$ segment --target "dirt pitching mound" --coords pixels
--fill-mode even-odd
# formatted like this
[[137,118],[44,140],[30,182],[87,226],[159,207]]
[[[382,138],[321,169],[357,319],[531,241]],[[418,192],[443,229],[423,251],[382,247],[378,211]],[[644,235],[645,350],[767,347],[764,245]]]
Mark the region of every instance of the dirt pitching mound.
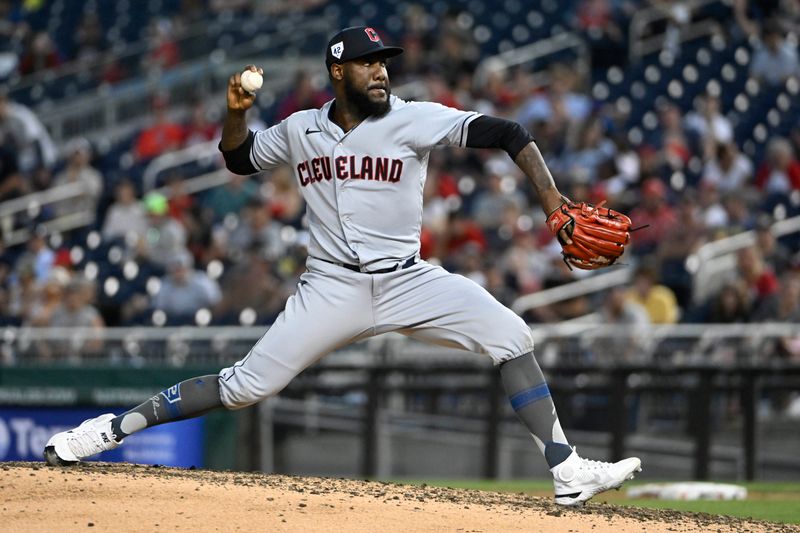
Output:
[[700,531],[715,532],[786,532],[799,530],[787,525],[738,520],[734,518],[660,510],[646,510],[591,503],[580,509],[564,509],[545,499],[526,495],[336,479],[296,477],[250,473],[189,470],[124,464],[92,463],[56,469],[38,463],[4,463],[0,469],[0,530],[17,532],[40,531],[102,531],[144,532],[181,530],[195,533],[200,531],[341,532],[489,532],[545,531],[549,533],[590,532],[600,533]]

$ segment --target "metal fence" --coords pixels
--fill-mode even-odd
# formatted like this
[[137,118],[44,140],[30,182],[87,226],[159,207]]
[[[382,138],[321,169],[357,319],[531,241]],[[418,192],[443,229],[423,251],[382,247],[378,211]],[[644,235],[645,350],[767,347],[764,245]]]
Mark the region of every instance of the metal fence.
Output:
[[[601,458],[616,459],[634,452],[644,457],[653,476],[670,477],[757,479],[800,475],[800,462],[795,452],[799,437],[794,429],[800,416],[800,360],[792,350],[800,340],[800,326],[793,324],[762,324],[657,326],[633,331],[628,328],[571,324],[534,328],[537,357],[547,375],[562,422],[574,441]],[[253,421],[249,438],[243,440],[252,457],[251,468],[305,473],[303,465],[318,465],[317,473],[390,477],[411,472],[422,460],[469,476],[504,477],[523,475],[517,463],[522,453],[539,453],[505,401],[499,374],[486,356],[426,345],[390,333],[332,353],[297,377],[280,396],[252,410]],[[117,369],[125,373],[158,368],[183,371],[190,377],[195,369],[227,366],[242,356],[263,333],[263,328],[153,328],[93,330],[5,329],[0,342],[4,366],[0,367],[0,404],[30,403],[65,396],[69,386],[93,387],[92,383],[65,383],[51,395],[40,387],[32,397],[26,390],[37,384],[36,372],[91,378],[91,369]],[[301,453],[303,439],[320,439],[322,435],[335,435],[339,446],[328,443],[325,461],[341,461],[340,470],[321,468],[319,453]],[[35,376],[15,384],[20,368]],[[126,388],[121,397],[130,402],[136,395]],[[102,398],[113,397],[106,383]]]
[[[531,324],[536,347],[536,355],[542,366],[641,364],[713,364],[721,366],[743,364],[763,364],[780,360],[798,360],[799,355],[792,355],[789,339],[800,339],[800,325],[791,323],[642,325],[637,327],[603,324],[598,321],[579,321],[547,325]],[[229,362],[244,354],[263,334],[266,328],[233,326],[217,327],[148,327],[113,328],[51,328],[5,327],[0,338],[0,360],[4,365],[65,363],[79,365],[129,365],[166,364],[177,367]],[[466,352],[419,343],[397,334],[386,334],[332,353],[320,363],[346,361],[371,367],[392,363],[423,363],[436,362],[466,364],[488,363],[488,359]]]
[[283,54],[285,49],[296,47],[301,50],[312,45],[314,50],[320,50],[332,25],[330,17],[319,16],[309,18],[303,22],[303,32],[299,32],[291,25],[282,25],[260,33],[256,25],[253,38],[226,51],[220,50],[181,64],[167,71],[157,71],[145,77],[133,79],[110,87],[100,86],[57,106],[50,102],[40,105],[35,109],[55,141],[60,144],[71,138],[79,136],[98,142],[123,138],[147,123],[151,100],[156,95],[167,95],[173,106],[185,105],[198,96],[223,93],[232,68],[238,68],[249,63],[259,64],[270,74],[266,79],[262,94],[284,89],[291,81],[297,68],[319,67],[319,58],[312,62],[301,54]]
[[[729,273],[734,271],[736,264],[736,253],[740,250],[756,243],[756,231],[750,230],[709,242],[704,244],[686,258],[685,268],[692,276],[692,288],[693,300],[697,303],[704,301],[717,291],[728,278]],[[520,296],[511,304],[511,308],[519,314],[569,299],[596,293],[629,283],[635,272],[635,260],[631,260],[633,265],[617,265],[604,271],[598,271],[575,281],[555,287]],[[800,215],[775,221],[769,230],[776,239],[785,238],[797,239],[797,235],[800,231]]]
[[[631,19],[628,38],[630,43],[629,56],[632,61],[637,60],[643,56],[659,51],[663,48],[666,41],[671,37],[676,38],[679,43],[707,36],[721,33],[721,26],[711,13],[692,21],[693,13],[701,12],[703,8],[714,5],[720,5],[725,10],[729,9],[727,1],[713,0],[690,0],[679,4],[659,4],[643,9],[638,9]],[[664,23],[668,27],[664,31],[651,33],[651,27],[658,22]],[[669,21],[674,21],[674,27],[669,27]]]

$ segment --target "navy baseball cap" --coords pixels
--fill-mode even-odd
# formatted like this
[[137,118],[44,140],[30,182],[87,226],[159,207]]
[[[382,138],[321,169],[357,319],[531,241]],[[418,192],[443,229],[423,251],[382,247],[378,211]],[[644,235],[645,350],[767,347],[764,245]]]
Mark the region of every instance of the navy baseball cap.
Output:
[[339,64],[375,53],[381,53],[386,57],[397,56],[403,52],[403,47],[385,46],[377,32],[373,28],[365,26],[357,26],[343,29],[333,36],[328,43],[326,54],[326,65],[329,71],[331,65],[335,63]]

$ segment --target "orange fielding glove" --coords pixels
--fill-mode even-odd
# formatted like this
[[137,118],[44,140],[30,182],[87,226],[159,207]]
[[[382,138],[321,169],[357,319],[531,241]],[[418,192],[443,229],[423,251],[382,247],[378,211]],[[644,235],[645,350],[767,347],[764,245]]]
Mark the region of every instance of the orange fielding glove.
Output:
[[[630,227],[632,223],[629,217],[619,212],[602,207],[602,203],[597,206],[583,202],[573,202],[565,198],[565,203],[549,215],[547,219],[548,228],[559,240],[562,246],[562,253],[564,260],[570,268],[575,267],[586,270],[591,270],[612,265],[624,252],[625,246],[630,240]],[[558,234],[563,228],[570,237],[573,244],[565,244]]]

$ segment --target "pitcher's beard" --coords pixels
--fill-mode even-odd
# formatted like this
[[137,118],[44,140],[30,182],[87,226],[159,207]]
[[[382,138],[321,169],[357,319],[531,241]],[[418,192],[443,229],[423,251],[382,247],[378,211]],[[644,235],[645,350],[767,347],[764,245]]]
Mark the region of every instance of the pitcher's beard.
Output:
[[384,88],[386,95],[386,99],[378,102],[371,100],[366,92],[362,92],[353,85],[349,79],[344,78],[344,89],[347,100],[355,109],[362,120],[370,116],[379,118],[385,115],[391,108],[390,100],[391,92],[388,82]]

